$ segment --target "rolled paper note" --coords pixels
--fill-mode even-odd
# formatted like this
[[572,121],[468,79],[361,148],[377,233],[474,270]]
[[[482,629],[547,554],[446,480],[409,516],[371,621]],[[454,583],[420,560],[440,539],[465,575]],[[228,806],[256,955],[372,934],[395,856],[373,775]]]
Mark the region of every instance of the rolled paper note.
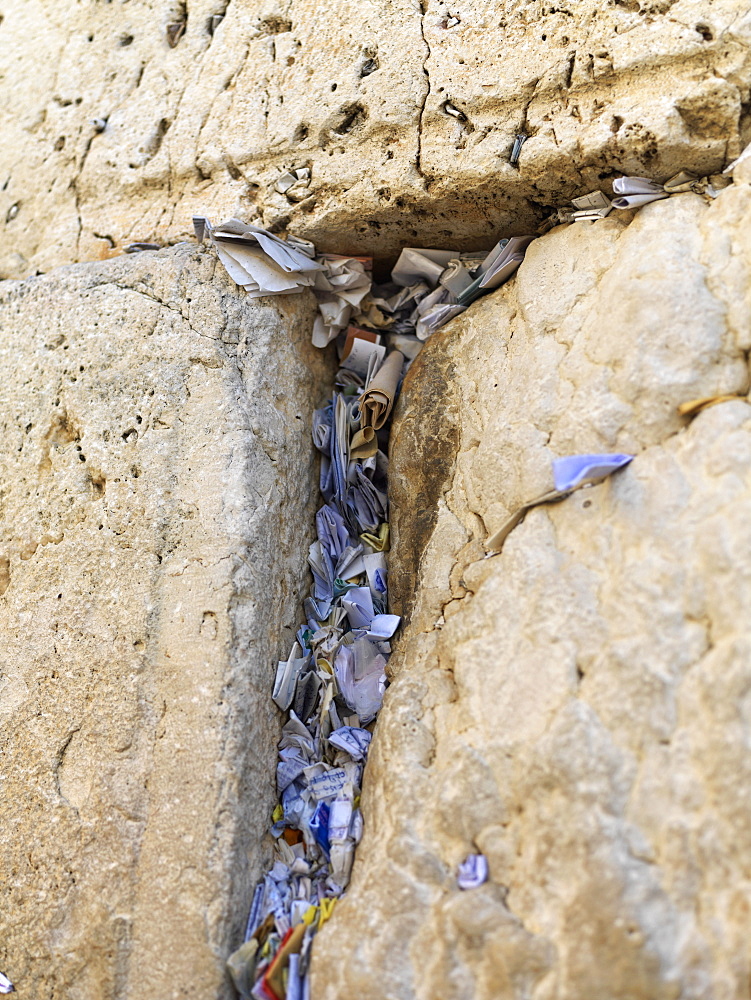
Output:
[[662,191],[650,193],[636,193],[617,197],[612,200],[612,207],[621,210],[626,210],[639,208],[655,201],[664,199],[668,197],[668,193]]
[[613,192],[617,195],[626,196],[644,194],[655,194],[662,195],[664,192],[662,184],[651,179],[639,176],[624,176],[626,177],[616,178],[613,182]]
[[350,444],[350,461],[360,461],[375,455],[378,449],[378,443],[375,429],[371,426],[366,426],[354,434]]
[[724,394],[699,398],[680,404],[677,408],[679,415],[693,417],[703,410],[721,403],[736,400],[741,400],[748,402],[747,394]]
[[380,429],[385,423],[391,411],[398,387],[402,369],[405,358],[401,352],[395,350],[388,355],[366,390],[360,398],[360,409],[362,421],[362,427],[372,427],[376,430]]

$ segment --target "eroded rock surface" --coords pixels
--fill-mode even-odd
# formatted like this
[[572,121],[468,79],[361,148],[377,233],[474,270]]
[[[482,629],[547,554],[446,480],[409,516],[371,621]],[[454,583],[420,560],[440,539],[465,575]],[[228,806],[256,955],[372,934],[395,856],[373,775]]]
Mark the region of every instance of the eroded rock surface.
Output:
[[0,285],[0,648],[2,820],[0,836],[0,968],[15,981],[20,1000],[231,996],[222,962],[241,937],[252,886],[269,860],[264,834],[275,799],[274,768],[279,721],[269,697],[273,661],[288,648],[299,611],[317,475],[309,439],[311,412],[330,376],[326,357],[308,345],[315,303],[306,295],[257,302],[238,292],[208,251],[187,247],[98,264],[72,266],[42,278]]
[[[749,80],[751,75],[751,12],[742,0],[576,0],[562,3],[468,0],[455,9],[439,0],[380,0],[367,4],[313,0],[157,0],[80,5],[76,0],[3,0],[0,33],[0,277],[19,277],[63,263],[106,256],[131,241],[185,239],[193,212],[241,217],[313,238],[324,250],[392,255],[404,243],[471,248],[493,245],[500,231],[523,233],[554,207],[624,171],[664,179],[684,167],[705,174],[720,170],[751,137]],[[309,167],[310,183],[281,194],[274,186],[283,171]],[[529,134],[517,167],[507,161],[518,132]]]
[[[745,398],[708,409],[690,422],[676,415],[677,404],[695,397],[749,391],[751,185],[738,183],[709,206],[693,194],[655,203],[634,216],[559,228],[533,244],[515,280],[434,335],[407,377],[392,437],[392,482],[395,532],[391,579],[419,580],[409,625],[390,664],[395,674],[377,725],[364,785],[365,832],[348,895],[316,942],[313,988],[316,1000],[457,1000],[623,998],[732,1000],[747,991],[751,840],[745,790],[751,778],[751,735],[748,607],[751,601],[751,409]],[[484,560],[482,543],[518,505],[550,488],[550,459],[569,453],[634,452],[632,465],[599,486],[530,512],[496,557]],[[456,889],[456,868],[468,853],[483,851],[490,863],[490,882],[469,892]],[[450,463],[431,469],[440,437],[433,409],[441,405]],[[422,423],[431,427],[431,439],[417,456]],[[444,385],[425,389],[434,371],[446,374]]]

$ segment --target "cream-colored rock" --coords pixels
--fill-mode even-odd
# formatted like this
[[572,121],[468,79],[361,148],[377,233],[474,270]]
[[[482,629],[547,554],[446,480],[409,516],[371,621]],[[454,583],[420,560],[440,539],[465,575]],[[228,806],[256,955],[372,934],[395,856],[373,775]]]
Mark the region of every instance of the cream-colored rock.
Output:
[[[73,0],[5,0],[0,37],[0,277],[19,277],[63,263],[106,256],[132,241],[185,239],[196,210],[219,218],[235,213],[281,230],[288,227],[330,250],[392,255],[403,243],[468,247],[491,245],[502,231],[524,232],[554,207],[624,171],[664,179],[684,167],[703,173],[720,170],[750,138],[751,14],[744,0],[627,0],[562,3],[468,0],[455,10],[440,0],[377,0],[368,4],[314,0],[192,0],[189,5],[167,0],[82,5]],[[311,179],[282,194],[274,187],[282,172],[306,166]],[[507,161],[518,132],[529,134],[517,167]]]
[[[751,779],[751,631],[751,407],[744,397],[706,410],[690,422],[676,414],[677,404],[704,395],[748,392],[751,186],[736,186],[709,206],[692,194],[654,203],[634,216],[559,228],[533,244],[515,280],[433,336],[407,377],[391,442],[395,539],[391,567],[398,605],[412,616],[392,661],[393,677],[376,730],[364,786],[365,831],[348,895],[317,939],[313,986],[315,1000],[522,1000],[636,1000],[733,1000],[748,991],[751,835],[745,789]],[[636,454],[632,464],[602,484],[528,513],[496,557],[483,559],[483,542],[517,506],[552,485],[551,459],[565,454],[618,451]],[[464,893],[455,884],[458,863],[477,850],[489,858],[490,880]]]
[[102,263],[74,266],[45,277],[0,285],[0,649],[0,703],[2,819],[0,826],[0,967],[16,984],[19,1000],[230,997],[222,962],[241,937],[252,886],[268,862],[269,847],[263,836],[275,798],[274,765],[279,719],[269,698],[275,657],[287,653],[305,581],[306,534],[315,506],[316,473],[309,438],[311,412],[329,375],[325,357],[308,345],[315,303],[305,295],[253,302],[231,284],[209,251],[187,247]]

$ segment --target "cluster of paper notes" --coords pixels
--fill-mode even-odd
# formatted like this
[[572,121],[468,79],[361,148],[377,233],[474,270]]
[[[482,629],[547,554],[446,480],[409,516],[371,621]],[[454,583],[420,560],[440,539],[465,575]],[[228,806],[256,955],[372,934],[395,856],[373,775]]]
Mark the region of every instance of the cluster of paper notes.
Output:
[[[255,891],[243,943],[227,963],[242,1000],[309,1000],[308,973],[313,940],[348,884],[356,845],[364,830],[359,798],[373,727],[387,684],[386,667],[399,617],[389,614],[387,553],[389,549],[387,430],[401,379],[425,341],[438,328],[514,275],[533,236],[502,238],[490,252],[403,248],[386,284],[373,284],[369,257],[317,253],[312,243],[291,236],[284,239],[235,219],[213,230],[207,218],[195,217],[197,239],[209,238],[230,276],[252,296],[313,291],[319,301],[312,342],[320,348],[335,340],[340,364],[330,401],[313,415],[312,438],[320,457],[320,490],[323,502],[316,516],[316,536],[308,555],[313,584],[304,605],[304,618],[288,656],[277,665],[271,697],[285,714],[276,777],[279,800],[269,826],[275,845],[275,861]],[[603,218],[613,209],[635,208],[686,190],[714,198],[722,182],[681,173],[663,185],[641,176],[615,179],[612,199],[599,190],[575,199],[571,207],[557,211],[542,227]],[[499,553],[507,536],[532,507],[563,499],[581,487],[596,484],[630,463],[632,455],[572,455],[552,462],[550,489],[519,507],[484,544],[489,556]],[[488,862],[482,854],[470,854],[459,867],[456,886],[463,891],[479,887],[488,879]],[[310,172],[299,170],[280,176],[276,189],[292,194],[307,187]],[[682,411],[691,416],[731,397],[720,396],[690,401]]]
[[[214,229],[206,217],[197,216],[192,220],[198,241],[211,240],[222,263],[233,280],[253,296],[297,293],[308,287],[315,293],[319,305],[312,336],[314,346],[324,347],[353,325],[380,344],[385,335],[392,341],[385,346],[397,347],[411,359],[416,355],[425,339],[482,295],[502,285],[517,269],[533,236],[503,238],[489,253],[405,248],[392,271],[389,284],[373,285],[371,258],[324,253],[316,255],[314,244],[291,236],[284,240],[256,226],[233,219]],[[277,183],[293,185],[301,182],[294,174],[285,174]]]
[[541,227],[542,232],[559,224],[569,222],[593,221],[606,217],[612,209],[623,210],[637,209],[652,202],[666,198],[670,195],[691,192],[703,195],[707,199],[715,198],[723,188],[732,183],[728,176],[699,177],[686,171],[681,171],[663,184],[641,176],[627,176],[614,179],[612,183],[613,199],[600,190],[573,199],[570,207],[559,209]]
[[275,781],[280,800],[271,818],[270,832],[275,842],[275,862],[255,891],[243,945],[230,958],[228,966],[241,997],[257,1000],[306,1000],[311,942],[349,882],[355,847],[362,835],[363,821],[359,806],[363,771],[371,740],[370,726],[382,704],[391,639],[401,620],[388,612],[388,569],[387,428],[407,359],[399,350],[386,351],[379,338],[352,326],[343,341],[341,365],[330,402],[313,414],[312,438],[321,458],[320,486],[323,502],[315,516],[316,539],[310,546],[308,559],[313,582],[304,606],[304,619],[287,657],[277,664],[272,700],[285,714]]
[[[488,252],[417,248],[403,248],[386,284],[373,284],[371,257],[320,253],[311,242],[292,236],[282,239],[261,228],[233,219],[214,229],[206,217],[196,216],[193,221],[198,240],[210,239],[229,275],[252,296],[291,294],[310,287],[319,303],[312,336],[314,346],[321,347],[338,338],[352,325],[378,339],[376,343],[399,348],[411,360],[423,342],[482,295],[499,287],[516,272],[534,236],[516,236],[502,239]],[[557,210],[540,226],[541,233],[561,223],[599,220],[615,209],[625,210],[638,208],[671,195],[691,191],[712,199],[732,180],[726,176],[699,177],[683,171],[663,183],[634,175],[614,179],[612,198],[599,190],[573,199],[571,206]],[[310,183],[308,167],[281,175],[276,188],[288,195]]]

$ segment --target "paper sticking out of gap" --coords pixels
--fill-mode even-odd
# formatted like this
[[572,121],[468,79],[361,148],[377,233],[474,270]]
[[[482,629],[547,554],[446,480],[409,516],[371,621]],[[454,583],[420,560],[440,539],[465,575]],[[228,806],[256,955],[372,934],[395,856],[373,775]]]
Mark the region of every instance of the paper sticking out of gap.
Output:
[[552,462],[555,487],[557,491],[566,492],[572,491],[588,484],[595,484],[631,462],[635,456],[624,454],[591,454],[569,456],[557,459]]
[[669,197],[663,185],[644,177],[623,177],[613,180],[613,191],[616,196],[612,202],[612,208],[622,210],[638,208],[653,201],[659,200]]
[[407,287],[426,280],[430,286],[434,287],[451,261],[459,256],[459,251],[410,248],[403,248],[391,274],[392,281],[398,286]]
[[308,242],[292,237],[285,241],[263,229],[242,222],[234,218],[213,230],[208,218],[199,216],[193,219],[196,236],[201,242],[207,236],[214,245],[222,263],[232,279],[252,297],[297,293],[315,284],[315,273],[324,270],[324,266],[313,259],[316,248]]
[[310,658],[302,655],[302,650],[299,644],[295,643],[287,661],[279,661],[273,692],[272,699],[282,711],[290,709],[300,677]]
[[554,460],[552,465],[555,488],[546,492],[524,504],[513,513],[496,532],[487,539],[484,546],[488,555],[496,555],[501,551],[504,541],[513,529],[522,521],[529,510],[540,505],[564,499],[572,492],[584,486],[596,484],[632,461],[634,456],[622,454],[606,454],[602,455],[574,455]]
[[607,216],[612,208],[611,203],[607,196],[601,191],[595,191],[586,195],[573,199],[572,204],[576,210],[570,216],[573,221],[593,221]]
[[727,181],[734,177],[737,169],[739,174],[739,179],[747,180],[747,177],[741,177],[741,174],[745,174],[751,171],[751,143],[749,143],[740,155],[725,168],[722,173],[726,175]]
[[457,884],[460,889],[467,890],[478,887],[487,881],[489,872],[487,858],[482,854],[470,854],[459,866],[457,876]]
[[182,37],[186,29],[186,20],[181,20],[168,23],[166,27],[166,35],[168,43],[171,48],[175,48]]
[[307,196],[311,178],[311,172],[309,167],[302,167],[289,171],[285,171],[277,180],[274,184],[274,188],[278,193],[285,194],[288,200],[294,202],[298,202],[304,200]]
[[513,275],[523,261],[526,250],[535,237],[530,235],[501,240],[487,255],[477,269],[475,280],[457,296],[457,304],[466,306],[476,299],[482,292],[492,290],[499,287]]
[[9,978],[2,973],[0,973],[0,994],[9,994],[15,992],[15,988],[14,985]]
[[726,394],[702,397],[682,403],[677,407],[677,411],[680,416],[692,417],[697,415],[704,410],[719,404],[727,402],[740,400],[744,402],[748,402],[748,394],[745,393],[741,394]]

